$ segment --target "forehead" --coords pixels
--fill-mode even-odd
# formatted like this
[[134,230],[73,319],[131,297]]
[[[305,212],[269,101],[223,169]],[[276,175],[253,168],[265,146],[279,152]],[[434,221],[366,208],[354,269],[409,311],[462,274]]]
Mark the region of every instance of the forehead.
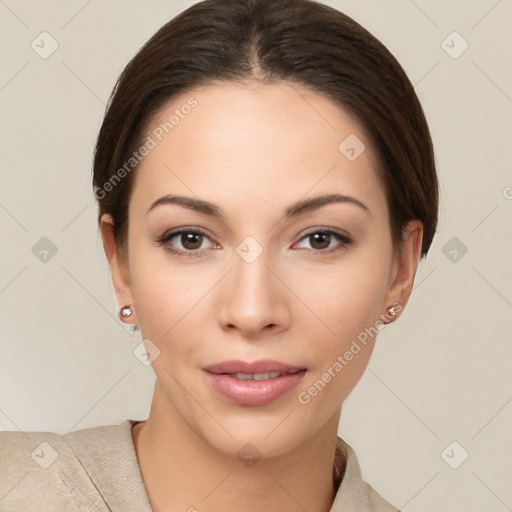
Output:
[[358,122],[333,101],[303,86],[288,82],[265,84],[248,81],[245,85],[220,83],[193,89],[171,100],[152,117],[145,129],[143,140],[152,141],[152,148],[142,160],[136,172],[136,181],[132,199],[141,209],[165,193],[179,193],[198,196],[219,203],[270,207],[277,202],[295,202],[306,194],[316,194],[334,191],[358,197],[374,204],[374,208],[384,208],[384,192],[375,170],[377,163],[370,141]]

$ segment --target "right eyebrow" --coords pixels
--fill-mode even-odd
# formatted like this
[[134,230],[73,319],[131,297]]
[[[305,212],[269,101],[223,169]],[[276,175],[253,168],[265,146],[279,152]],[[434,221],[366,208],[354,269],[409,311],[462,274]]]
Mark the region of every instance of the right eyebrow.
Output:
[[165,204],[175,204],[197,211],[201,213],[219,218],[224,217],[224,212],[217,206],[207,201],[189,197],[168,194],[159,198],[152,203],[146,214],[146,215],[157,206]]

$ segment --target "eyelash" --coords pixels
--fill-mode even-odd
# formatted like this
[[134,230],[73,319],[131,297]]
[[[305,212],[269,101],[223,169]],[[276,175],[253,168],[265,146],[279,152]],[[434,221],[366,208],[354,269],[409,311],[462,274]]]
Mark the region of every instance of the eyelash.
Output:
[[[203,230],[199,228],[180,228],[180,229],[166,233],[155,241],[160,245],[167,244],[173,238],[178,235],[185,234],[193,234],[202,235],[208,237],[208,234]],[[176,255],[180,256],[193,257],[201,255],[202,250],[188,251],[184,251],[173,249],[168,245],[164,248],[169,252]]]
[[[161,246],[166,244],[165,249],[172,254],[179,256],[192,257],[199,257],[205,249],[200,250],[184,251],[173,249],[168,243],[171,239],[178,235],[187,234],[191,234],[202,235],[208,238],[207,232],[199,228],[180,228],[177,230],[166,233],[155,241]],[[318,250],[320,249],[306,249],[309,253],[318,254],[329,254],[348,246],[353,243],[352,239],[343,233],[339,231],[331,229],[317,229],[319,228],[306,232],[299,241],[301,241],[314,234],[334,235],[341,243],[341,245],[330,249]]]

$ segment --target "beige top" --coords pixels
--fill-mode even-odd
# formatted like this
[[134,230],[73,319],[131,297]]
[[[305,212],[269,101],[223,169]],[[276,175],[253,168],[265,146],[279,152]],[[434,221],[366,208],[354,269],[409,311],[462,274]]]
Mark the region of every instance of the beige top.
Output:
[[[61,435],[53,432],[34,432],[0,431],[0,512],[152,512],[141,476],[130,428],[140,420],[125,420],[117,425],[109,425],[83,429]],[[382,498],[370,485],[363,481],[359,464],[353,449],[338,436],[333,474],[337,492],[330,512],[400,512]]]

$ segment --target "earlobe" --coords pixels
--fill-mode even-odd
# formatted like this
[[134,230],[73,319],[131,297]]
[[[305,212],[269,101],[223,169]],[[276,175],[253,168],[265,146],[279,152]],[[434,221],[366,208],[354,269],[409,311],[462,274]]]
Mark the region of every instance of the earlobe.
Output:
[[[117,241],[114,232],[114,223],[110,214],[105,214],[101,217],[100,226],[105,254],[109,263],[112,279],[117,301],[121,308],[118,315],[121,320],[126,323],[135,323],[134,314],[127,315],[122,313],[127,304],[131,306],[133,314],[131,287],[128,261],[121,255]],[[130,321],[124,320],[129,317]]]
[[[421,254],[421,250],[423,234],[423,225],[420,220],[416,219],[409,222],[404,229],[403,242],[398,253],[394,258],[393,269],[393,276],[383,304],[385,311],[381,316],[387,319],[387,323],[394,321],[405,307],[412,291],[415,276]],[[393,314],[389,314],[391,306]]]

